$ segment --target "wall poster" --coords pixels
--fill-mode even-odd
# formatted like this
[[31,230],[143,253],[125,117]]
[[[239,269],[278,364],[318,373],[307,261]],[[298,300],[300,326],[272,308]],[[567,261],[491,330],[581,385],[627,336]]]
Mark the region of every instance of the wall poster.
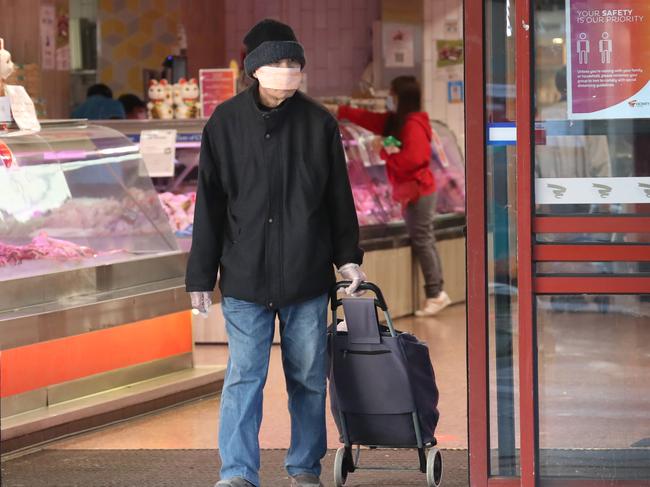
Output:
[[567,75],[568,119],[626,119],[650,117],[650,0],[566,0],[567,55]]

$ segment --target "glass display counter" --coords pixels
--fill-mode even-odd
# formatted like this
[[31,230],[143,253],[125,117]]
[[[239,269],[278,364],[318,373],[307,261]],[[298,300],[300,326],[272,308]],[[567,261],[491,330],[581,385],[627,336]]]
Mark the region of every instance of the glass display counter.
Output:
[[46,129],[39,133],[14,136],[10,133],[0,136],[0,146],[8,154],[0,168],[0,282],[72,270],[137,260],[150,256],[178,252],[178,246],[136,146],[122,135],[105,127],[78,124]]
[[388,181],[384,162],[379,156],[382,145],[382,138],[363,128],[348,122],[341,122],[340,126],[343,144],[346,155],[350,182],[352,188],[358,220],[361,227],[373,225],[385,225],[403,221],[400,204],[393,200],[391,187]]
[[[400,205],[392,199],[391,188],[386,175],[385,163],[379,156],[382,145],[382,138],[359,126],[343,120],[340,127],[357,214],[362,231],[362,237],[367,236],[374,240],[380,236],[406,235]],[[171,225],[178,237],[190,237],[193,217],[197,171],[201,134],[205,120],[136,121],[126,120],[109,120],[100,123],[119,131],[137,144],[142,130],[159,129],[177,129],[176,156],[176,175],[172,178],[156,178],[155,183]],[[432,121],[433,132],[431,169],[436,177],[438,189],[438,211],[448,228],[451,213],[456,215],[453,221],[460,221],[464,212],[464,159],[454,135],[443,123]]]
[[0,399],[3,441],[2,452],[17,449],[54,434],[64,423],[70,431],[101,422],[98,411],[121,410],[133,401],[135,391],[171,404],[175,400],[170,391],[183,391],[183,397],[206,393],[194,388],[222,380],[221,370],[194,370],[191,312],[189,300],[183,288],[187,254],[181,249],[138,150],[138,146],[114,129],[72,121],[52,124],[45,121],[39,133],[0,131],[0,368],[3,372]]

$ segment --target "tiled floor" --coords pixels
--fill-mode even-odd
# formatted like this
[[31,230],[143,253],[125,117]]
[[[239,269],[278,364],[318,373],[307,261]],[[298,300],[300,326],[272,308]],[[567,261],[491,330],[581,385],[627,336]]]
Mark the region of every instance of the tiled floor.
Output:
[[[612,297],[609,304],[608,313],[598,312],[595,307],[567,311],[556,303],[541,302],[538,320],[540,429],[541,448],[577,449],[610,448],[642,448],[650,456],[650,389],[646,386],[650,367],[650,304],[638,302],[625,297]],[[213,397],[52,444],[53,449],[208,449],[217,447],[219,397]],[[436,434],[442,448],[467,448],[467,407],[465,306],[457,305],[446,310],[436,319],[407,318],[396,321],[397,328],[413,333],[428,343],[440,391],[440,421]],[[260,437],[262,449],[287,448],[290,439],[289,417],[286,406],[287,401],[278,346],[274,345],[265,395],[264,416]],[[226,364],[227,346],[201,345],[196,348],[197,364]],[[337,430],[328,413],[328,442],[331,449],[339,446]],[[499,423],[495,389],[492,384],[491,405],[491,422],[495,426]],[[517,332],[515,328],[512,339],[515,350],[513,377],[516,386],[518,375]],[[491,429],[491,446],[498,445],[498,427]],[[495,351],[493,345],[490,349],[491,377],[493,383]],[[517,413],[512,427],[518,428]],[[515,406],[519,400],[515,393]]]
[[[593,468],[606,468],[607,476],[613,471],[626,478],[647,478],[650,458],[650,389],[646,386],[650,367],[650,304],[633,297],[609,297],[607,302],[590,303],[591,298],[577,304],[567,299],[541,299],[538,304],[538,347],[541,466],[543,475],[570,475],[585,467],[592,469],[585,476],[602,475]],[[174,408],[52,444],[49,450],[134,450],[215,449],[217,445],[219,398],[215,397]],[[447,308],[437,319],[406,318],[395,322],[399,329],[412,332],[429,344],[440,393],[440,422],[436,433],[442,449],[467,448],[467,443],[465,306]],[[288,446],[290,433],[279,347],[275,346],[272,352],[269,376],[265,393],[264,417],[260,438],[263,449],[282,449]],[[224,364],[227,360],[227,346],[203,345],[196,348],[197,364]],[[496,427],[501,419],[493,383],[491,396],[491,447],[497,447],[503,428]],[[517,390],[518,333],[515,327],[510,338],[514,347],[514,368],[511,373]],[[339,447],[338,436],[333,421],[328,419],[329,448]],[[490,376],[494,383],[495,337],[491,331]],[[491,452],[508,458],[508,448]],[[518,414],[511,423],[516,432],[518,426]],[[509,353],[509,346],[502,349],[502,353]]]
[[[53,444],[50,449],[204,449],[217,447],[219,398],[215,397],[188,404]],[[457,305],[444,311],[439,318],[410,318],[398,320],[395,325],[401,330],[410,331],[429,344],[440,393],[440,405],[441,418],[437,431],[437,437],[441,448],[467,448],[465,306]],[[288,447],[290,435],[290,422],[286,406],[287,400],[278,345],[273,347],[268,380],[265,391],[264,416],[260,437],[261,447],[267,449]],[[225,364],[227,360],[227,347],[216,345],[198,345],[196,349],[197,365]],[[328,441],[330,449],[340,446],[335,425],[328,414]]]

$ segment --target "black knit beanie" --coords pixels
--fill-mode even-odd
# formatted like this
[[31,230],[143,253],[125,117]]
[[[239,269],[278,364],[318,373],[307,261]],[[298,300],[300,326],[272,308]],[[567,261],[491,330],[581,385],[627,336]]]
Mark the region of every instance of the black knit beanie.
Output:
[[257,24],[244,36],[244,42],[247,54],[244,60],[245,73],[250,77],[260,67],[277,62],[283,59],[292,59],[300,62],[302,69],[305,64],[304,50],[302,46],[298,41],[291,27],[283,23],[270,19],[264,19]]

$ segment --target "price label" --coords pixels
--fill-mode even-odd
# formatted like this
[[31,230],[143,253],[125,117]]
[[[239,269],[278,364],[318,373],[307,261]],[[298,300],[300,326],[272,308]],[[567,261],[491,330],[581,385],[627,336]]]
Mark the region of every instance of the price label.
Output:
[[174,167],[176,140],[177,130],[143,130],[140,135],[139,150],[144,162],[145,171],[141,171],[141,175],[147,175],[151,177],[172,177],[174,174]]

